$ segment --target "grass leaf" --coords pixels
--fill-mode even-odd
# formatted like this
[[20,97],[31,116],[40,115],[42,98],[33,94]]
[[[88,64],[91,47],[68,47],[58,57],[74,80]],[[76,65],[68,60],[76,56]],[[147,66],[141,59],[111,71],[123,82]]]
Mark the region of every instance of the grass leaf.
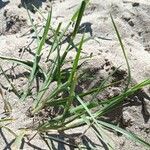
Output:
[[111,18],[116,34],[118,39],[122,50],[123,52],[124,57],[127,65],[128,71],[128,77],[127,84],[125,90],[125,92],[128,88],[131,80],[131,74],[130,67],[127,57],[125,50],[124,45],[121,38],[120,34],[114,20],[112,16],[113,15],[109,15],[111,16]]
[[135,142],[139,143],[148,148],[150,148],[150,144],[147,142],[143,140],[133,133],[125,130],[115,125],[101,121],[98,121],[98,123],[108,128],[110,128],[118,132],[119,132],[129,139]]
[[19,136],[18,134],[14,142],[11,147],[12,149],[13,150],[19,150],[22,143],[22,141],[26,133],[25,130],[21,130],[19,134]]

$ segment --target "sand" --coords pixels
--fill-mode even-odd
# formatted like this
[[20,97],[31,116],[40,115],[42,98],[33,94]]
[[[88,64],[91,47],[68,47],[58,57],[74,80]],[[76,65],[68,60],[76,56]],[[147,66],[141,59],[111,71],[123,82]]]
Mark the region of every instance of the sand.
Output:
[[[112,24],[110,17],[110,13],[111,13],[116,23],[124,44],[131,70],[132,81],[134,85],[150,77],[150,26],[149,28],[150,20],[150,4],[149,0],[91,0],[90,4],[86,10],[81,24],[81,28],[77,36],[77,40],[81,38],[83,31],[86,31],[86,37],[95,37],[96,40],[91,40],[86,43],[83,48],[83,55],[88,57],[92,52],[93,56],[89,61],[82,66],[92,72],[97,69],[95,80],[87,85],[89,89],[91,87],[97,82],[100,77],[105,77],[110,72],[112,67],[118,68],[117,67],[121,66],[116,78],[119,77],[123,79],[126,75],[127,69],[126,63]],[[23,0],[13,0],[9,1],[0,1],[0,56],[6,56],[20,58],[29,60],[33,58],[36,46],[36,41],[30,44],[34,35],[30,33],[31,26],[27,12],[22,3]],[[150,139],[150,123],[149,119],[150,115],[150,87],[146,87],[143,91],[136,94],[130,100],[129,105],[122,106],[113,113],[113,116],[109,115],[109,120],[115,122],[117,120],[122,121],[118,118],[122,118],[126,129],[135,133],[148,142]],[[53,11],[52,24],[55,26],[59,22],[63,22],[64,27],[69,20],[76,9],[82,0],[52,0],[52,2],[44,0],[33,0],[32,3],[46,16],[52,4]],[[0,82],[3,86],[1,88],[6,95],[13,108],[11,116],[18,120],[9,126],[18,133],[18,129],[24,127],[32,122],[33,120],[27,117],[25,113],[30,104],[30,101],[22,104],[12,92],[7,92],[9,86],[2,75],[0,77]],[[140,150],[138,149],[145,150],[145,148],[138,144],[132,142],[120,135],[107,131],[114,142],[115,149],[120,150]],[[49,149],[38,134],[33,140],[23,142],[21,149],[28,150],[36,149],[38,150]],[[9,149],[12,145],[14,137],[4,130],[0,130],[0,149]],[[70,141],[73,136],[78,137],[86,127],[80,128],[63,133],[53,133],[51,131],[49,135]],[[89,145],[97,144],[98,149],[103,149],[100,142],[90,130],[80,140],[86,145],[87,149],[91,149]],[[9,71],[13,77],[18,75],[18,79],[12,81],[20,88],[25,85],[26,81],[24,77],[26,72],[25,70],[23,75],[18,74],[22,68],[19,68],[13,72],[13,70]],[[43,25],[43,20],[39,13],[33,11],[32,5],[28,4],[32,18],[34,18],[34,24]],[[113,95],[121,90],[120,86],[104,94],[103,96]],[[55,142],[53,149],[58,149],[62,150],[67,148],[62,144]],[[0,96],[0,118],[4,117],[3,110],[3,106],[4,106],[2,98]],[[3,69],[9,69],[11,65],[4,61],[0,61],[0,65],[2,65]],[[30,133],[29,137],[33,137],[34,133]],[[74,55],[76,52],[71,52],[70,56]],[[85,88],[86,86],[83,82],[82,86]],[[68,146],[67,149],[75,149]]]

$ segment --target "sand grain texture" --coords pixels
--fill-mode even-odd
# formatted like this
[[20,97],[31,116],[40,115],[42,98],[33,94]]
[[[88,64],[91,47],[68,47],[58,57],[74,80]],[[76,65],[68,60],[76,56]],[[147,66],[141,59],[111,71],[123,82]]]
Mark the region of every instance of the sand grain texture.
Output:
[[[133,84],[138,83],[150,77],[150,14],[150,4],[149,0],[91,0],[90,6],[86,9],[78,35],[79,40],[85,30],[87,37],[93,36],[98,41],[91,40],[86,43],[83,48],[84,54],[87,55],[93,53],[94,57],[89,61],[83,65],[83,68],[91,71],[96,70],[98,71],[93,72],[96,76],[94,81],[87,84],[83,83],[82,87],[87,88],[92,87],[99,79],[103,78],[108,74],[112,67],[118,68],[117,67],[121,66],[120,72],[115,76],[125,78],[127,69],[124,57],[115,33],[109,14],[111,13],[117,25],[124,43],[131,69]],[[27,12],[20,0],[12,0],[8,3],[0,1],[0,55],[2,56],[15,57],[29,60],[33,57],[36,46],[36,42],[30,43],[34,34],[29,33],[31,27]],[[149,119],[150,115],[150,86],[142,92],[140,92],[131,98],[130,103],[125,106],[121,106],[117,111],[114,111],[114,116],[109,115],[109,120],[114,122],[117,120],[122,121],[118,118],[123,118],[124,126],[138,135],[145,140],[150,141],[150,123]],[[80,0],[55,0],[50,3],[48,0],[34,0],[32,4],[36,3],[38,8],[46,15],[50,5],[53,5],[53,13],[52,22],[54,26],[59,22],[61,22],[65,25],[81,2]],[[22,104],[14,94],[11,91],[7,96],[7,98],[10,102],[13,108],[11,116],[18,120],[9,126],[15,131],[25,126],[32,124],[33,119],[26,117],[26,111],[31,102],[30,100],[26,103]],[[111,133],[108,133],[114,141],[115,149],[120,150],[146,150],[142,146],[125,139],[123,136]],[[30,150],[34,149],[41,150],[48,149],[47,145],[43,142],[39,136],[35,136],[35,138],[29,142],[24,142],[21,147],[25,150]],[[7,131],[0,130],[0,150],[9,149],[14,139]],[[102,149],[101,144],[94,134],[93,135],[90,130],[80,139],[86,146],[88,150],[91,144],[92,145],[96,143],[99,150]],[[62,139],[73,140],[69,137],[78,137],[86,127],[82,127],[75,130],[68,131],[65,133],[49,133],[53,136],[58,136]],[[17,68],[14,73],[12,69],[11,72],[12,76],[18,76],[13,81],[20,89],[25,85],[26,81],[24,78],[26,75],[26,71],[20,75],[20,71],[23,68]],[[34,23],[42,26],[43,21],[41,16],[37,12],[32,12],[31,15],[34,19]],[[115,95],[115,93],[120,91],[121,87],[117,87],[105,93],[102,97]],[[0,77],[0,83],[3,85],[2,90],[6,92],[9,86],[2,75]],[[65,145],[55,142],[53,149],[65,150]],[[0,96],[0,118],[4,116],[3,111],[3,101]],[[3,69],[9,69],[11,65],[0,60],[0,65],[2,65]],[[28,4],[28,8],[32,11],[33,8]],[[73,52],[69,55],[71,56],[76,53]],[[67,146],[67,149],[74,149]],[[35,134],[33,132],[30,137]],[[126,124],[129,122],[130,120],[130,124]]]

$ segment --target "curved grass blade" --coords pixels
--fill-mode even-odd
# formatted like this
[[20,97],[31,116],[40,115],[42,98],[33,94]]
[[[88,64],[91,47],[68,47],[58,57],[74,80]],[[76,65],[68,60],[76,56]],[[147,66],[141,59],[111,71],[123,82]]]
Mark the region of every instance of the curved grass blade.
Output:
[[[25,66],[25,68],[29,69],[27,70],[32,70],[33,64],[33,62],[28,60],[24,60],[26,61],[17,58],[13,58],[9,57],[0,56],[0,59],[5,60],[11,61],[19,65],[21,65]],[[44,72],[41,66],[40,67],[38,63],[37,69],[38,73],[42,75],[43,75],[43,76],[46,80],[47,76],[45,72]]]
[[133,133],[125,130],[119,127],[112,124],[101,121],[98,121],[98,123],[106,127],[114,130],[121,133],[122,134],[129,139],[135,142],[139,143],[148,148],[150,148],[150,144],[147,142],[143,140]]
[[24,65],[27,69],[31,70],[33,66],[33,62],[31,61],[26,60],[26,61],[21,60],[21,59],[9,57],[0,56],[0,59],[5,60],[11,61],[20,65]]
[[124,101],[124,99],[133,94],[137,91],[148,85],[150,85],[150,79],[148,79],[146,80],[141,83],[136,85],[129,89],[125,92],[121,94],[118,96],[112,98],[108,100],[110,103],[106,105],[100,110],[95,113],[95,117],[101,116],[107,113],[108,112],[109,112],[117,106]]

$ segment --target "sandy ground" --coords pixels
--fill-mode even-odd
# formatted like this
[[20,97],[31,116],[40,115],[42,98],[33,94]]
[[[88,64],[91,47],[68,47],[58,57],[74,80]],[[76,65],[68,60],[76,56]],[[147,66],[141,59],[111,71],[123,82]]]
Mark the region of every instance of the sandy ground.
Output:
[[[112,14],[120,32],[125,46],[131,69],[133,84],[138,83],[150,77],[150,26],[149,28],[150,20],[150,2],[147,0],[91,0],[90,4],[86,10],[82,21],[81,28],[78,34],[79,39],[84,31],[86,31],[86,36],[91,37],[95,37],[96,41],[92,40],[88,41],[84,46],[83,50],[85,56],[93,53],[93,57],[82,67],[96,74],[94,81],[89,83],[87,87],[92,87],[97,82],[100,77],[105,77],[110,72],[112,67],[117,67],[121,66],[120,70],[117,73],[116,78],[120,78],[123,79],[126,75],[126,64],[118,41],[116,37],[110,17],[110,13]],[[30,43],[34,37],[30,32],[31,28],[30,22],[26,10],[22,4],[23,0],[11,0],[9,1],[0,1],[0,56],[6,56],[26,59],[30,59],[33,57],[36,46],[36,42]],[[124,106],[121,106],[118,111],[114,111],[113,116],[109,116],[110,121],[115,122],[118,118],[122,118],[125,127],[138,135],[142,138],[148,141],[150,140],[150,123],[149,119],[150,115],[150,86],[143,91],[138,93],[133,97],[131,98],[129,103]],[[46,14],[52,4],[53,12],[52,23],[54,26],[59,22],[63,22],[64,26],[68,22],[71,16],[81,2],[80,0],[52,0],[52,2],[44,0],[33,0],[32,2],[45,16]],[[14,94],[10,92],[10,93],[6,95],[10,102],[13,109],[12,116],[18,120],[11,127],[14,131],[32,122],[33,121],[24,114],[30,104],[26,103],[22,104]],[[138,149],[144,150],[145,148],[124,138],[123,136],[119,136],[116,134],[108,133],[115,143],[115,149],[120,150],[140,150]],[[29,142],[25,141],[22,145],[22,149],[28,150],[35,149],[39,150],[48,149],[47,145],[43,141],[40,137],[37,136]],[[10,149],[12,143],[14,138],[5,131],[0,130],[0,149]],[[96,143],[98,147],[97,149],[103,149],[99,141],[94,134],[93,135],[90,130],[81,140],[87,147],[88,150],[92,144]],[[70,131],[63,134],[50,133],[51,136],[69,139],[74,136],[78,137],[86,127]],[[10,72],[12,76],[17,76],[19,77],[14,81],[20,89],[25,84],[26,80],[24,79],[24,75],[20,76],[19,73],[23,69],[19,68],[15,71],[11,70]],[[31,11],[31,15],[37,25],[42,25],[43,23],[42,17],[37,12],[33,12],[32,6],[28,5],[28,7]],[[3,92],[7,91],[9,85],[5,81],[3,76],[1,75],[0,80]],[[105,95],[113,95],[121,89],[120,85]],[[4,117],[3,110],[3,102],[0,97],[0,118]],[[55,143],[53,149],[58,149],[62,150],[66,148],[61,144]],[[12,65],[1,61],[0,62],[4,69],[9,69]],[[66,149],[74,149],[70,147]],[[75,53],[72,51],[71,55]],[[86,86],[83,82],[84,88]]]

